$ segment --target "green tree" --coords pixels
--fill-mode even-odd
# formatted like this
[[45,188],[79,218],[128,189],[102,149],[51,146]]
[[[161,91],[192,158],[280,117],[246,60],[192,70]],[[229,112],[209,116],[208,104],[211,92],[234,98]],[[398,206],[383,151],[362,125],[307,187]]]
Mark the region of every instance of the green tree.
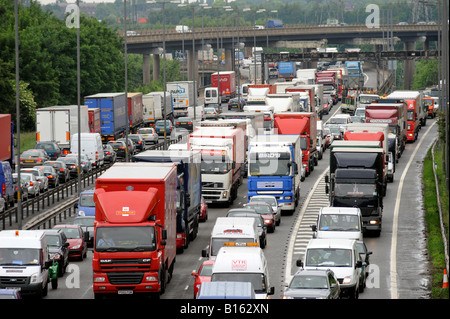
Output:
[[438,60],[422,60],[417,62],[415,68],[414,79],[411,86],[413,90],[419,89],[423,89],[430,86],[438,84]]

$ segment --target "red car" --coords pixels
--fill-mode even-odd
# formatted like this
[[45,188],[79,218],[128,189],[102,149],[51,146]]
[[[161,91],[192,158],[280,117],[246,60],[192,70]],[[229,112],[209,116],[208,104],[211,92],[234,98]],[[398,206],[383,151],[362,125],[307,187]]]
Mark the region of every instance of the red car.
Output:
[[89,239],[89,233],[83,231],[79,225],[73,225],[64,224],[62,225],[55,225],[53,228],[57,229],[62,228],[66,236],[69,243],[69,258],[77,258],[81,260],[86,257],[87,253],[87,243]]
[[194,299],[196,299],[197,294],[200,287],[203,282],[210,282],[211,280],[212,270],[214,262],[214,260],[205,260],[201,265],[198,270],[199,271],[194,271],[190,274],[195,277],[194,286]]
[[208,218],[208,207],[204,200],[203,195],[201,198],[201,206],[200,210],[199,221],[205,222]]
[[276,227],[275,218],[273,210],[271,205],[267,203],[263,202],[249,202],[251,203],[244,204],[243,207],[246,208],[254,209],[257,213],[261,215],[263,219],[268,231],[270,232],[274,232]]

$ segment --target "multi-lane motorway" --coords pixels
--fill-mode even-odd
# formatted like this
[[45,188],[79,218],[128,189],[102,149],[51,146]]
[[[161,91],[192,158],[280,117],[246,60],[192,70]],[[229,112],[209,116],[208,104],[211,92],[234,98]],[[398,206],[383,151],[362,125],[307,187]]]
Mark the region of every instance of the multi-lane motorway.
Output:
[[[437,135],[437,127],[434,120],[428,120],[426,126],[421,129],[419,138],[414,144],[408,144],[404,153],[396,167],[394,182],[389,184],[384,202],[383,227],[380,237],[366,237],[364,240],[370,251],[372,251],[370,273],[365,291],[359,295],[360,299],[415,299],[426,298],[429,291],[429,281],[422,199],[421,164],[427,152]],[[324,185],[324,177],[329,165],[329,151],[326,151],[323,158],[313,172],[301,185],[301,200],[294,214],[290,216],[282,216],[282,221],[273,233],[268,234],[268,244],[264,251],[268,261],[271,286],[275,286],[275,294],[270,298],[281,299],[285,284],[297,269],[296,260],[300,258],[312,233],[309,226],[314,220],[319,208],[328,204]],[[202,262],[201,252],[208,244],[211,231],[217,217],[224,216],[229,209],[239,207],[246,203],[247,186],[245,179],[240,188],[237,200],[229,208],[209,206],[208,220],[200,225],[198,236],[183,253],[177,255],[173,276],[162,299],[192,299],[194,278],[190,275]],[[59,286],[57,290],[49,289],[47,299],[93,299],[92,282],[92,250],[84,261],[72,261],[66,274],[59,279]],[[329,115],[324,117],[324,122],[335,113],[340,112],[338,103]]]

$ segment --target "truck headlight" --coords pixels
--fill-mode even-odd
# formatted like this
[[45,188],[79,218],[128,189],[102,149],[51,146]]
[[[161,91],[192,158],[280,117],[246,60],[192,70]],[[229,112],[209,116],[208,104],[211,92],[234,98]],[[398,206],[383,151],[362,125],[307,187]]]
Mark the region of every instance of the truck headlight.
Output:
[[104,277],[95,277],[94,280],[96,282],[105,282],[106,280],[106,278]]
[[226,198],[227,196],[227,191],[224,191],[222,195],[223,198]]
[[159,279],[155,276],[146,276],[145,279],[147,281],[156,281]]
[[292,196],[285,196],[284,199],[287,200],[291,200],[292,198]]

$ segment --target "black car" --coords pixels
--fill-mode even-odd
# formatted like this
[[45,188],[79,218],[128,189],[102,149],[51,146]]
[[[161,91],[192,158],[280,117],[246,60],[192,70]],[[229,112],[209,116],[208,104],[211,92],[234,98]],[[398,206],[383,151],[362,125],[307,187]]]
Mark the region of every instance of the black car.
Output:
[[58,174],[59,180],[64,183],[68,181],[70,178],[70,173],[68,168],[67,167],[65,162],[59,161],[47,161],[42,164],[44,166],[52,166]]
[[125,158],[125,150],[126,146],[125,142],[119,141],[109,141],[108,144],[112,146],[113,150],[115,151],[118,158]]
[[59,157],[61,156],[61,150],[56,142],[37,142],[35,149],[41,149],[45,150],[47,154],[48,154],[51,160],[55,160]]
[[59,186],[59,178],[58,174],[55,169],[55,168],[49,165],[46,166],[42,165],[43,166],[38,166],[34,167],[37,169],[41,169],[42,170],[44,174],[48,179],[49,186],[54,187],[54,188]]
[[243,110],[243,108],[245,105],[245,101],[243,98],[239,104],[239,98],[237,97],[230,99],[228,103],[228,110],[234,109]]
[[103,145],[104,155],[104,161],[109,163],[113,163],[116,161],[117,157],[116,152],[110,144],[105,144]]
[[139,134],[130,134],[129,136],[128,134],[128,139],[132,140],[134,144],[136,150],[140,152],[147,150],[144,138]]
[[329,269],[301,269],[296,272],[286,289],[283,295],[283,299],[340,299],[340,288],[339,283],[333,271]]
[[188,132],[192,132],[193,130],[193,122],[191,118],[187,117],[179,117],[181,118],[177,118],[175,124],[176,128],[181,128],[187,130]]
[[45,232],[46,239],[49,251],[50,258],[56,260],[58,263],[58,276],[62,276],[65,272],[67,266],[69,262],[69,243],[63,229],[46,229]]
[[363,263],[362,264],[361,271],[360,282],[359,286],[360,292],[363,292],[365,287],[366,287],[366,280],[369,274],[368,269],[369,269],[370,261],[370,255],[373,253],[370,251],[368,251],[366,244],[362,241],[358,240],[357,243],[357,249]]
[[232,209],[228,211],[226,217],[251,217],[256,219],[257,220],[257,224],[260,242],[260,247],[264,249],[267,244],[267,227],[262,216],[253,209],[245,208],[235,208],[237,209]]
[[[76,178],[78,175],[78,158],[76,157],[60,157],[56,160],[59,161],[61,161],[65,163],[67,168],[69,169],[70,177]],[[83,172],[82,168],[80,171],[80,174],[84,173]]]

